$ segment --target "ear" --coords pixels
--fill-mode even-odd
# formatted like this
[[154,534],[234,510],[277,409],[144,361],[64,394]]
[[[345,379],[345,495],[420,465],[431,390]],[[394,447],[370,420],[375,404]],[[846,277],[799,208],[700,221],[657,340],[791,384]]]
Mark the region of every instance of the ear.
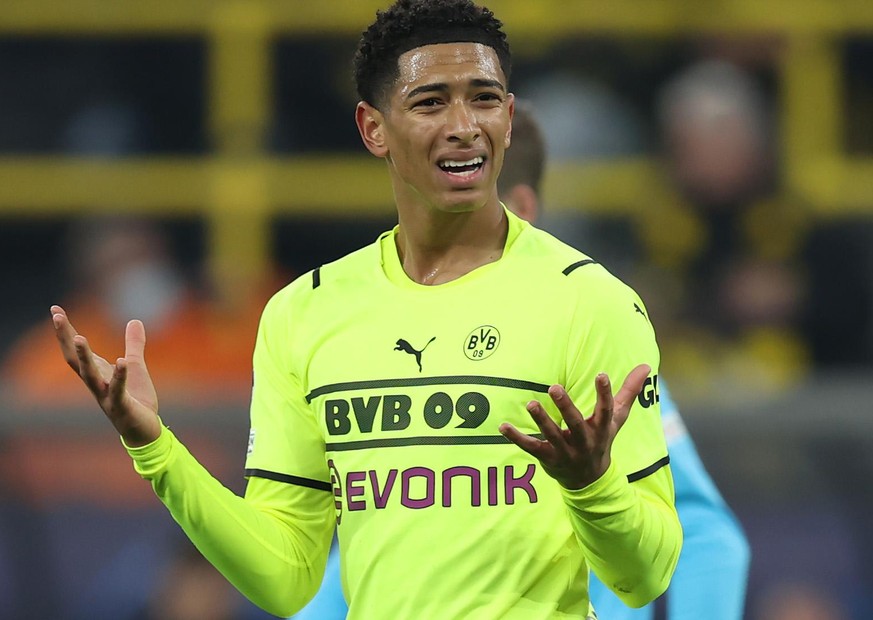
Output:
[[380,111],[366,102],[362,101],[357,104],[355,115],[356,124],[365,147],[374,155],[378,157],[383,158],[388,155],[388,149],[386,145],[384,131],[384,118]]
[[509,148],[511,141],[512,126],[511,122],[514,116],[514,112],[515,98],[513,93],[508,93],[507,98],[508,109],[510,120],[510,124],[505,136],[505,148]]
[[536,193],[532,187],[526,184],[517,184],[510,189],[506,196],[501,197],[509,210],[530,223],[535,223],[539,213],[539,208],[538,199]]

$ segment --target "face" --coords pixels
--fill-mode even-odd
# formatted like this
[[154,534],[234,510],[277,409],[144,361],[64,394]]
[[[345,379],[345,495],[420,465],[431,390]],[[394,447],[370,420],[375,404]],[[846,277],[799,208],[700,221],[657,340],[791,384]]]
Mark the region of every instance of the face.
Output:
[[358,106],[357,121],[364,141],[371,153],[387,159],[398,205],[415,204],[446,212],[462,212],[475,210],[496,199],[496,182],[510,138],[513,97],[506,90],[506,81],[493,48],[475,43],[449,43],[423,46],[403,54],[398,60],[399,78],[389,93],[381,111],[363,103]]
[[673,161],[677,176],[684,187],[697,196],[714,205],[729,203],[744,195],[756,182],[761,171],[763,154],[760,140],[750,122],[736,113],[713,119],[688,118],[671,129],[670,135]]

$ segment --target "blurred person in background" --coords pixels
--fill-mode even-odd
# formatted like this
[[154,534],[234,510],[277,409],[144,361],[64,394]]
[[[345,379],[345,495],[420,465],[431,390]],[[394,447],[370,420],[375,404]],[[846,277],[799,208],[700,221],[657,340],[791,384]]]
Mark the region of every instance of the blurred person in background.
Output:
[[[92,590],[82,586],[60,603],[58,594],[71,583],[92,584],[89,576],[125,561],[127,545],[134,546],[143,532],[131,533],[126,546],[100,536],[78,560],[75,575],[53,572],[71,548],[63,538],[75,535],[61,517],[69,511],[92,511],[93,521],[109,528],[120,520],[130,521],[125,512],[137,508],[145,511],[153,500],[136,485],[137,477],[100,429],[70,426],[69,410],[82,409],[90,404],[77,379],[56,355],[57,343],[53,334],[36,325],[22,334],[0,365],[3,406],[22,417],[5,440],[3,457],[11,466],[0,471],[8,480],[11,501],[21,504],[20,513],[30,510],[26,531],[39,531],[20,555],[21,573],[34,572],[44,574],[38,602],[26,601],[32,610],[64,606],[70,617],[92,618],[94,609],[102,609],[91,596]],[[129,316],[141,317],[155,327],[150,332],[151,369],[167,400],[196,413],[206,405],[227,407],[229,403],[244,403],[251,393],[250,361],[257,326],[218,320],[216,309],[175,260],[168,235],[157,223],[143,218],[93,216],[77,220],[68,231],[64,260],[73,294],[65,301],[78,313],[96,345],[119,356],[125,352],[117,346]],[[213,472],[227,480],[230,459],[216,436],[206,431],[195,438],[197,453],[208,461]],[[124,599],[100,600],[113,610],[113,617],[123,617]],[[141,557],[125,574],[138,575],[148,565]],[[29,585],[20,591],[27,596],[33,588]]]
[[[684,544],[676,570],[667,593],[668,620],[739,620],[743,615],[750,552],[744,533],[705,469],[682,419],[663,382],[659,385],[662,422],[667,440],[676,494],[676,504],[684,534]],[[512,125],[512,143],[506,154],[497,185],[500,198],[509,209],[527,221],[534,223],[542,213],[540,189],[546,157],[546,148],[537,118],[528,102],[517,100]],[[341,620],[347,615],[341,585],[338,552],[333,546],[321,590],[307,607],[295,616],[295,620]],[[654,617],[654,604],[641,609],[630,609],[592,574],[590,588],[595,610],[602,620],[646,620]]]
[[[490,11],[463,0],[400,0],[378,15],[361,39],[356,58],[357,126],[368,152],[385,160],[396,196],[399,225],[370,246],[310,273],[276,295],[265,308],[254,356],[255,373],[246,498],[235,496],[200,466],[157,416],[157,395],[146,368],[144,326],[139,320],[127,323],[125,356],[112,363],[94,355],[60,306],[52,306],[52,319],[65,360],[79,374],[123,439],[137,467],[201,551],[248,596],[273,613],[293,613],[309,600],[320,584],[334,526],[337,522],[352,617],[503,617],[507,615],[591,617],[586,578],[592,566],[628,604],[645,605],[666,589],[682,544],[656,393],[657,345],[639,297],[599,265],[505,210],[497,198],[496,182],[511,132],[510,53],[501,24]],[[516,308],[532,299],[561,300],[540,305],[540,321],[530,322]],[[413,399],[433,405],[433,415],[411,416],[403,403]],[[494,356],[499,337],[484,321],[493,319],[513,334]],[[473,482],[474,493],[449,488],[457,475]],[[604,370],[628,377],[615,395]],[[442,494],[423,481],[431,474],[442,482]],[[633,416],[628,414],[645,384],[649,388]],[[569,388],[542,383],[561,377]],[[380,426],[370,423],[383,402]],[[365,499],[364,480],[376,485]],[[386,388],[403,390],[398,401]],[[574,401],[593,416],[584,419]]]
[[745,393],[786,389],[806,377],[812,368],[859,365],[873,361],[873,278],[865,274],[848,284],[834,274],[871,272],[870,230],[848,224],[817,221],[807,201],[786,191],[781,181],[775,127],[770,105],[753,76],[729,61],[712,59],[695,62],[670,81],[659,96],[658,108],[665,167],[675,193],[658,199],[658,208],[647,209],[639,222],[639,237],[647,255],[645,276],[633,279],[638,288],[651,294],[653,308],[661,301],[671,308],[664,315],[662,336],[672,344],[665,353],[665,364],[675,369],[683,391],[703,396],[730,386],[741,386]]
[[664,361],[677,370],[677,381],[689,378],[701,393],[709,392],[714,382],[763,389],[790,385],[804,376],[810,363],[809,352],[800,330],[804,304],[807,300],[807,282],[800,261],[810,223],[809,211],[802,202],[780,193],[772,121],[766,99],[753,79],[737,66],[721,60],[705,60],[688,67],[666,85],[659,98],[658,109],[666,169],[675,192],[644,213],[639,223],[639,236],[646,253],[648,286],[643,287],[672,307],[665,317],[662,337],[672,343]]
[[[251,293],[227,300],[211,293],[217,286],[207,278],[201,283],[181,266],[173,246],[169,225],[146,217],[126,215],[121,205],[109,215],[87,215],[74,220],[68,229],[60,257],[70,296],[64,303],[79,316],[96,347],[119,357],[118,340],[131,316],[146,321],[150,327],[150,369],[167,400],[183,399],[188,404],[247,401],[251,383],[250,357],[253,350],[259,312],[267,298],[280,286],[266,274],[248,274]],[[0,363],[0,381],[6,401],[18,408],[45,410],[89,406],[89,400],[63,363],[55,358],[56,340],[41,327],[41,322],[19,336]],[[66,153],[78,157],[118,158],[141,151],[147,143],[146,123],[139,109],[108,89],[77,110],[63,128],[61,142]]]
[[[65,264],[68,268],[73,295],[65,304],[76,313],[95,346],[118,358],[123,352],[118,347],[118,339],[130,317],[135,316],[149,324],[150,371],[168,400],[182,399],[189,404],[221,402],[228,399],[238,402],[247,399],[251,382],[248,359],[254,347],[255,326],[250,320],[247,331],[238,324],[220,321],[208,299],[178,265],[172,254],[168,237],[158,225],[146,219],[120,216],[104,217],[93,216],[76,222],[69,230]],[[0,379],[6,383],[8,399],[16,406],[41,409],[88,406],[88,398],[63,362],[56,359],[54,335],[35,325],[15,343],[0,367]]]

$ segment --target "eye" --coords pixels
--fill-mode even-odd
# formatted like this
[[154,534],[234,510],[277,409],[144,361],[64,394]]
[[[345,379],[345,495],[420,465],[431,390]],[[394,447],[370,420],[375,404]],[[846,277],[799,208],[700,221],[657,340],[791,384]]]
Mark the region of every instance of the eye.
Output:
[[489,103],[498,103],[503,101],[503,98],[499,95],[495,93],[491,92],[485,92],[477,95],[474,99],[475,101]]
[[417,102],[412,107],[433,107],[441,103],[438,98],[431,97],[431,98],[424,99]]

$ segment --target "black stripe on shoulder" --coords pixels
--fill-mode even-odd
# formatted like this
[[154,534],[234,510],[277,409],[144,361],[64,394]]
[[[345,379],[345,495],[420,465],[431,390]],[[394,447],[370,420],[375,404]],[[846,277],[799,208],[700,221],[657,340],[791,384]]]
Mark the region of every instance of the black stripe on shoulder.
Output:
[[320,275],[320,267],[318,267],[313,270],[312,275],[312,288],[315,289],[319,287],[321,282]]
[[324,491],[331,491],[331,485],[326,482],[285,474],[259,469],[245,469],[245,477],[257,477],[271,480]]
[[574,263],[565,268],[562,273],[565,275],[568,275],[578,268],[591,264],[597,264],[597,261],[590,259],[585,259]]
[[669,464],[670,460],[669,454],[646,468],[627,475],[628,482],[635,482],[652,474],[663,467]]

